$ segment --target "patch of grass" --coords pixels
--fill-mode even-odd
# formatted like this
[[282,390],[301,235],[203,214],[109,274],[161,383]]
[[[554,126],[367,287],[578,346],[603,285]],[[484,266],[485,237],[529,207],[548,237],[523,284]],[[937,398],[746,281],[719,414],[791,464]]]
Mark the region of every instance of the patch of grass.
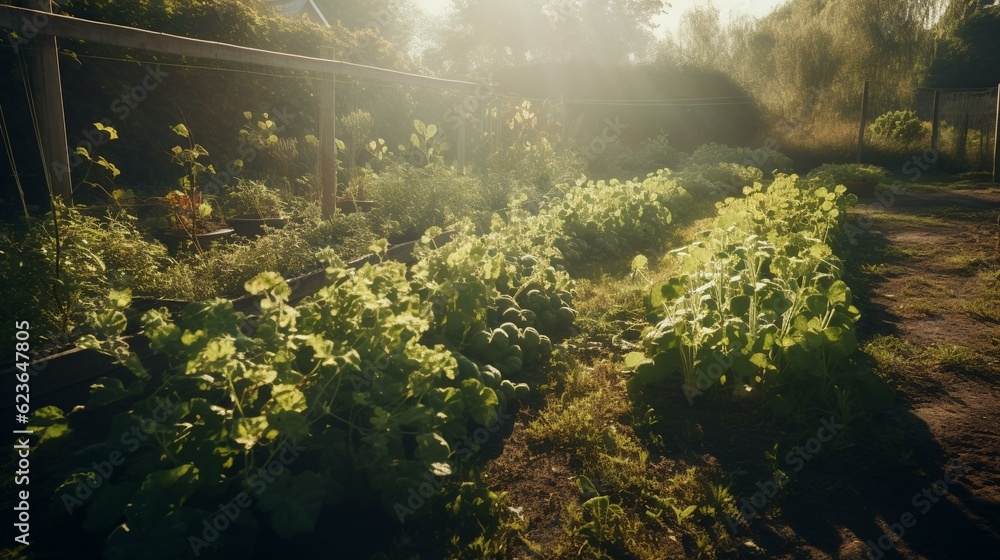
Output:
[[976,319],[1000,323],[1000,271],[979,274],[982,284],[975,296],[963,304],[963,310]]
[[963,274],[970,275],[983,268],[986,264],[986,256],[982,253],[974,253],[963,251],[963,252],[948,258],[946,261],[950,268],[959,273]]
[[905,305],[915,315],[921,317],[932,317],[942,310],[941,306],[925,300],[918,300]]
[[990,367],[987,357],[973,349],[964,346],[935,344],[925,347],[919,347],[892,335],[877,335],[862,346],[863,351],[874,359],[877,365],[876,369],[878,373],[898,379],[898,375],[915,368],[937,368],[942,371],[961,372],[976,372]]
[[935,216],[912,214],[897,212],[870,212],[871,216],[878,219],[898,224],[916,226],[947,227],[949,223]]
[[882,263],[874,263],[870,264],[862,264],[860,267],[860,272],[865,275],[878,276],[885,276],[889,271],[889,265]]
[[645,324],[644,317],[644,295],[647,290],[645,283],[636,279],[603,275],[594,279],[583,279],[577,282],[577,324],[580,329],[590,334],[592,338],[613,342],[629,331],[640,331]]
[[932,345],[925,348],[922,353],[925,360],[938,366],[943,370],[955,372],[967,372],[980,370],[985,360],[977,352],[967,347],[954,345]]
[[918,358],[920,349],[906,341],[901,339],[894,335],[877,335],[862,346],[862,350],[875,360],[877,373],[892,376],[904,369]]

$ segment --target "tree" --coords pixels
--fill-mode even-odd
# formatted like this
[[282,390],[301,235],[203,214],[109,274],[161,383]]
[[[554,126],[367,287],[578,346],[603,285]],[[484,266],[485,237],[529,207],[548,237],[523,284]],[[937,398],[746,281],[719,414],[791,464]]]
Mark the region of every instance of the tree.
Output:
[[332,25],[337,20],[346,28],[352,30],[370,29],[378,32],[381,36],[395,45],[398,49],[405,50],[412,44],[416,17],[412,0],[315,0],[322,13]]
[[628,63],[647,58],[653,46],[653,17],[664,10],[665,3],[661,0],[493,0],[453,0],[453,8],[449,22],[439,33],[436,44],[427,53],[428,63],[453,73],[470,75],[488,70],[514,67],[530,63],[587,61],[602,64]]
[[1000,6],[990,6],[963,12],[960,20],[947,20],[947,24],[951,27],[951,32],[945,36],[932,64],[926,80],[926,85],[930,87],[963,88],[995,87],[1000,81]]

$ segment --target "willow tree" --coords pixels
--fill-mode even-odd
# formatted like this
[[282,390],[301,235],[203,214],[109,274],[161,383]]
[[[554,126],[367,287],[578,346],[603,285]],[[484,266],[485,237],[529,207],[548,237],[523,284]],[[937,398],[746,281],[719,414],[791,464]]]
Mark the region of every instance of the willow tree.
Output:
[[827,108],[843,113],[856,110],[862,82],[872,80],[887,99],[899,101],[910,97],[930,62],[933,50],[931,28],[944,9],[941,0],[792,0],[761,19],[737,18],[724,28],[720,27],[717,9],[699,8],[686,15],[679,35],[685,60],[720,68],[757,96],[762,103],[774,111],[786,116],[812,107],[821,96]]

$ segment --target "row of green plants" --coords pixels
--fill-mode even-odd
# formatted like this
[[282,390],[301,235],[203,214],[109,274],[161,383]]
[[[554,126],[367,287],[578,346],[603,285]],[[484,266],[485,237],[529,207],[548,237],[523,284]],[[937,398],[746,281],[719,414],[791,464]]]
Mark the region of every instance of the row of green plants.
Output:
[[870,411],[890,403],[892,394],[878,378],[849,360],[857,348],[855,325],[859,317],[850,289],[842,279],[844,267],[835,254],[838,226],[857,199],[843,187],[829,182],[822,176],[808,180],[781,174],[768,186],[746,187],[743,198],[729,198],[720,204],[712,228],[700,234],[692,244],[674,251],[682,273],[652,287],[648,298],[650,323],[643,336],[645,351],[628,355],[627,364],[635,372],[628,382],[629,392],[635,397],[648,385],[676,381],[690,400],[709,392],[729,391],[732,399],[755,399],[779,416],[798,414],[817,406],[837,412],[840,418],[849,419],[855,403]]
[[[510,199],[560,200],[565,212],[578,212],[571,207],[591,204],[584,198],[563,197],[567,187],[584,169],[578,156],[557,147],[526,117],[509,124],[517,141],[490,154],[482,165],[463,174],[442,159],[447,146],[436,126],[415,121],[411,144],[390,152],[382,139],[371,139],[371,116],[357,110],[342,119],[347,141],[342,143],[346,195],[351,201],[371,197],[377,202],[373,212],[322,218],[312,176],[300,176],[297,187],[252,163],[252,153],[236,167],[245,171],[232,186],[214,196],[216,170],[206,162],[208,153],[194,138],[191,129],[182,123],[171,128],[179,143],[168,153],[180,172],[176,188],[165,194],[133,192],[116,186],[119,169],[100,154],[105,145],[119,140],[116,129],[101,125],[102,141],[80,157],[90,162],[77,188],[87,185],[103,206],[67,208],[56,201],[48,215],[26,217],[25,224],[3,224],[0,251],[5,256],[0,275],[16,297],[11,316],[32,319],[40,336],[57,345],[68,343],[79,334],[85,314],[109,288],[129,289],[136,298],[196,301],[218,296],[233,297],[242,294],[245,281],[268,269],[289,276],[321,268],[315,252],[330,245],[346,260],[360,255],[375,238],[384,237],[393,242],[418,238],[428,227],[449,225],[467,217],[486,228],[491,212],[503,209]],[[780,161],[783,156],[765,148],[758,150],[711,145],[696,151],[691,160],[699,162],[674,173],[662,169],[643,180],[609,183],[608,188],[622,190],[623,203],[637,205],[669,185],[678,184],[690,192],[716,197],[735,192],[763,176],[758,169],[729,161]],[[618,222],[611,233],[578,230],[560,244],[563,255],[576,260],[627,249],[630,240],[663,218],[646,214],[635,223]],[[277,157],[294,138],[281,137],[278,124],[266,114],[246,113],[239,141],[288,174],[298,167]],[[209,244],[199,237],[234,219],[256,222],[258,228],[247,237],[235,236]],[[652,140],[636,157],[648,167],[663,158],[677,160],[665,137]],[[409,162],[416,151],[421,155],[419,166]],[[313,145],[307,135],[301,146]],[[532,115],[528,105],[521,112]]]
[[[249,316],[234,310],[230,301],[219,299],[192,303],[176,316],[161,308],[144,313],[140,321],[153,353],[166,359],[165,371],[147,372],[122,337],[131,301],[129,292],[117,291],[87,314],[92,332],[80,344],[112,354],[135,375],[130,381],[103,380],[93,386],[89,403],[68,414],[51,407],[40,410],[33,422],[45,445],[66,445],[58,436],[89,418],[111,416],[105,438],[79,450],[57,468],[52,523],[81,527],[103,542],[105,558],[154,558],[227,557],[245,552],[258,532],[286,539],[313,530],[323,509],[362,507],[378,500],[389,514],[402,518],[412,513],[402,505],[421,484],[459,474],[461,455],[477,451],[479,444],[469,438],[475,429],[497,427],[502,410],[531,391],[524,371],[550,359],[554,340],[568,334],[575,319],[573,282],[563,265],[573,263],[558,247],[593,232],[647,245],[669,228],[673,210],[682,209],[688,195],[662,173],[642,183],[582,183],[570,186],[532,215],[513,202],[506,218],[496,216],[484,235],[468,220],[456,226],[451,242],[436,246],[437,228],[428,231],[415,252],[418,261],[409,269],[392,261],[350,269],[328,248],[317,256],[326,266],[327,286],[293,306],[288,301],[292,289],[278,273],[263,272],[245,284],[246,291],[260,298],[260,314]],[[220,516],[231,512],[226,530],[206,531]],[[109,457],[125,457],[110,473],[101,471]],[[125,439],[138,425],[146,437]],[[371,247],[380,254],[388,247],[384,241]]]

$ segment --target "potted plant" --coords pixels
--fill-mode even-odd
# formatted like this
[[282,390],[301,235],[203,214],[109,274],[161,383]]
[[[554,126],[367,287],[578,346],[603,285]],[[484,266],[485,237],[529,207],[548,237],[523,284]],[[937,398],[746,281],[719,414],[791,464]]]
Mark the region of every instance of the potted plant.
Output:
[[190,132],[184,124],[178,124],[171,130],[188,140],[188,147],[174,146],[171,152],[171,160],[183,168],[184,174],[179,181],[179,188],[158,199],[166,205],[170,225],[160,233],[161,240],[174,252],[185,241],[190,241],[196,250],[200,252],[209,245],[232,234],[233,230],[222,226],[212,220],[213,208],[210,202],[203,194],[198,182],[198,175],[205,172],[214,173],[214,168],[210,165],[206,166],[198,160],[209,152],[194,141]]
[[255,181],[242,181],[226,195],[225,204],[231,214],[226,223],[234,229],[237,234],[246,237],[256,237],[262,234],[264,227],[281,228],[285,226],[286,222],[284,203],[277,192],[267,187],[263,182]]
[[338,209],[342,212],[346,214],[357,212],[369,212],[375,207],[376,203],[374,200],[367,199],[365,190],[363,177],[357,177],[345,190],[346,197],[338,197],[336,204]]
[[[338,142],[338,148],[344,152],[347,164],[347,173],[348,179],[344,196],[337,199],[337,206],[343,213],[364,212],[371,211],[376,204],[373,200],[368,199],[365,189],[365,182],[368,177],[374,174],[373,164],[384,161],[390,154],[384,140],[380,138],[365,143],[373,125],[370,114],[363,111],[355,111],[341,119],[341,124],[348,134],[348,142]],[[362,147],[369,153],[368,164],[362,166],[357,165],[358,156]]]

